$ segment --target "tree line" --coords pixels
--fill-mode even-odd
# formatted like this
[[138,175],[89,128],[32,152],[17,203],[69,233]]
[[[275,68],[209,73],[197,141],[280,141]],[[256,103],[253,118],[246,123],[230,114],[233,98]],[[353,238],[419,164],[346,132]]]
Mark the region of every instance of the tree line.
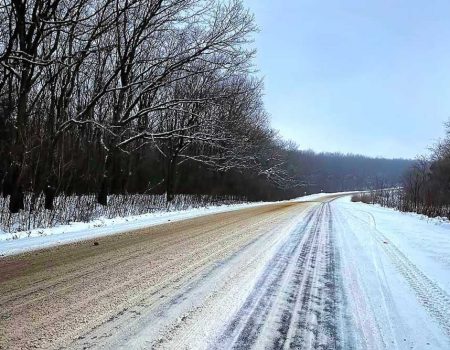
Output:
[[383,206],[392,207],[401,211],[418,213],[433,217],[437,216],[450,218],[450,122],[445,124],[446,136],[433,147],[429,156],[422,156],[413,161],[403,174],[399,188],[395,189],[384,189],[389,186],[379,186],[371,192],[354,199],[361,200],[368,203],[377,203]]
[[226,195],[242,196],[250,200],[280,200],[298,197],[308,194],[324,192],[336,192],[358,190],[369,190],[377,188],[395,187],[401,185],[403,175],[412,164],[413,160],[373,158],[360,155],[335,153],[318,153],[308,150],[302,150],[296,145],[291,142],[286,142],[283,149],[282,156],[284,162],[281,167],[293,185],[285,187],[277,186],[269,182],[263,177],[254,176],[251,171],[242,170],[219,173],[192,166],[186,167],[180,167],[178,176],[177,187],[180,193],[211,193],[217,195]]
[[450,121],[445,126],[446,136],[433,147],[430,157],[419,157],[414,163],[404,177],[401,201],[401,209],[405,211],[412,211],[424,214],[430,216],[435,216],[450,217]]
[[403,173],[411,166],[412,161],[405,159],[395,159],[375,158],[354,154],[328,153],[316,153],[312,151],[295,151],[294,149],[290,162],[296,170],[295,178],[303,184],[308,193],[329,192],[337,192],[357,190],[368,190],[376,188],[383,188],[399,186],[402,180]]
[[0,178],[2,196],[8,199],[10,213],[16,213],[24,209],[32,212],[40,198],[44,196],[45,209],[53,209],[56,196],[95,194],[98,204],[108,205],[108,195],[131,194],[165,194],[169,203],[176,193],[244,196],[249,200],[274,200],[296,197],[306,193],[369,188],[377,178],[398,183],[398,174],[404,165],[403,161],[373,160],[360,156],[333,154],[318,154],[299,150],[296,145],[282,140],[272,128],[262,102],[263,82],[254,72],[252,37],[257,29],[253,17],[239,0],[0,0]]
[[281,168],[283,146],[276,133],[271,129],[262,102],[262,82],[253,72],[251,38],[256,29],[253,17],[239,0],[222,1],[213,0],[2,0],[0,7],[0,176],[3,196],[10,196],[9,207],[12,213],[23,209],[24,192],[45,193],[45,208],[52,209],[54,196],[59,193],[71,194],[97,193],[99,204],[107,205],[107,194],[164,191],[169,202],[173,197],[179,167],[200,169],[204,171],[224,172],[232,170],[245,170],[278,186],[289,182]]

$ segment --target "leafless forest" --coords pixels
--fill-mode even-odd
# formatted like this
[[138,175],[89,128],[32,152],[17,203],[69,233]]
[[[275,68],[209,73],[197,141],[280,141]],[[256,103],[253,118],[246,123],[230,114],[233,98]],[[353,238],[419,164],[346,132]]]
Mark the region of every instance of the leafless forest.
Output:
[[84,200],[63,198],[67,196],[87,196],[103,206],[108,205],[108,197],[131,194],[165,194],[167,202],[171,202],[177,193],[218,196],[232,195],[249,199],[285,199],[310,192],[368,188],[379,177],[394,185],[408,162],[400,160],[374,160],[362,157],[297,151],[298,147],[281,139],[271,127],[262,100],[263,84],[253,64],[255,52],[252,42],[256,28],[253,17],[239,0],[222,1],[214,0],[0,0],[0,179],[2,183],[2,212],[15,214],[25,210],[30,214],[42,210],[54,210],[55,205]]

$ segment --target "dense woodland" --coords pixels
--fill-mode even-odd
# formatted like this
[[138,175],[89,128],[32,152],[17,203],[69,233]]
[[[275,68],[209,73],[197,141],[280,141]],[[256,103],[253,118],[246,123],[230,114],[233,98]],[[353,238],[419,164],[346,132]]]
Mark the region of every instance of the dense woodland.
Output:
[[72,193],[98,192],[98,202],[107,205],[107,194],[148,191],[162,184],[168,200],[172,199],[177,168],[199,163],[218,171],[245,168],[276,182],[282,179],[279,140],[271,129],[261,102],[262,82],[253,75],[251,36],[256,29],[252,17],[240,1],[190,0],[56,0],[52,1],[36,0],[4,0],[0,12],[0,68],[2,72],[0,82],[1,143],[0,154],[3,183],[3,195],[11,195],[11,211],[22,209],[23,191],[46,192],[47,207],[52,208],[52,196],[57,192]]
[[336,192],[354,190],[362,190],[380,188],[386,188],[398,186],[404,173],[412,164],[411,160],[396,159],[371,158],[359,155],[332,153],[315,153],[311,151],[294,151],[289,162],[293,167],[297,181],[303,183],[306,193],[331,192]]
[[33,210],[42,196],[45,209],[54,209],[57,196],[94,194],[97,202],[106,207],[109,195],[135,194],[165,194],[169,203],[176,193],[220,195],[237,195],[251,200],[282,199],[313,192],[370,188],[381,181],[387,185],[396,185],[408,161],[371,159],[359,156],[305,152],[282,140],[272,128],[262,102],[263,83],[254,72],[252,37],[256,29],[253,17],[239,0],[0,0],[0,170],[1,192],[11,213]]

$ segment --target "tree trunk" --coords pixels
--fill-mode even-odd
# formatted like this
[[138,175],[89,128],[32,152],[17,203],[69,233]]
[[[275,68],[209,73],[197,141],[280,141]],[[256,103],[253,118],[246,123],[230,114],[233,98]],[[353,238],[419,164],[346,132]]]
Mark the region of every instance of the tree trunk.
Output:
[[99,192],[97,198],[97,202],[100,204],[104,206],[107,206],[107,201],[108,191],[107,186],[108,178],[105,176],[102,180]]
[[173,158],[169,160],[168,160],[167,164],[166,177],[165,184],[166,182],[166,198],[167,202],[171,202],[174,198],[174,189],[176,170],[176,160],[177,159]]
[[14,188],[13,192],[10,197],[9,209],[11,213],[17,213],[21,210],[24,210],[24,196],[23,191],[21,186],[18,186]]

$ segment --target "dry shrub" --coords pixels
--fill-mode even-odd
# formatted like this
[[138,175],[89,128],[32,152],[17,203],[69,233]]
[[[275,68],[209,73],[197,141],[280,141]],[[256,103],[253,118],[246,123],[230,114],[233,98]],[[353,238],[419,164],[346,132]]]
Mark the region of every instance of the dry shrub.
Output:
[[373,203],[371,194],[365,193],[359,193],[352,196],[351,199],[352,202],[362,202],[368,204],[369,204]]
[[45,197],[42,193],[36,197],[31,193],[27,193],[24,198],[25,210],[21,210],[17,213],[9,213],[9,198],[0,197],[0,231],[12,233],[40,228],[45,228],[68,224],[72,222],[86,222],[101,218],[110,218],[130,216],[162,211],[186,210],[192,208],[206,207],[212,205],[233,204],[247,202],[246,198],[237,196],[190,195],[182,194],[177,194],[171,202],[166,202],[166,195],[146,194],[135,194],[113,195],[108,196],[106,206],[98,204],[97,195],[59,195],[54,198],[54,207],[51,211],[45,208]]

